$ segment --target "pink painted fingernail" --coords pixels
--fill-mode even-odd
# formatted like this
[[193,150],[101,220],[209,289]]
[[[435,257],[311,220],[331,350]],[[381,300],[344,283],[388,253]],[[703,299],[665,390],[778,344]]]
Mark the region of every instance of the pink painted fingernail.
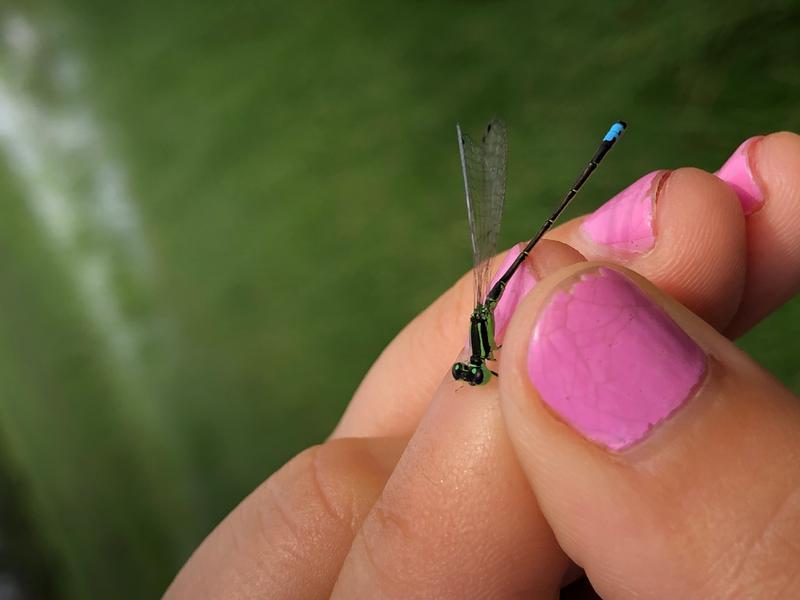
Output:
[[750,214],[759,208],[764,200],[764,195],[754,175],[753,158],[757,144],[764,136],[755,136],[742,143],[719,170],[716,175],[733,189],[739,198],[745,214]]
[[655,241],[653,222],[655,199],[661,182],[668,171],[655,171],[644,176],[611,199],[584,220],[581,226],[583,233],[593,242],[604,245],[624,254],[642,254],[653,248]]
[[570,425],[589,439],[614,450],[624,449],[641,440],[658,424],[668,417],[690,398],[705,373],[706,355],[689,336],[658,306],[624,275],[607,268],[599,268],[580,277],[568,290],[555,292],[540,315],[532,335],[528,357],[528,375],[544,402]]
[[[501,343],[506,329],[517,306],[521,300],[534,286],[537,282],[537,278],[530,267],[524,262],[511,279],[505,289],[494,310],[495,334],[496,343]],[[524,244],[519,243],[507,252],[503,262],[497,270],[495,277],[492,282],[493,286],[513,262],[524,248]]]

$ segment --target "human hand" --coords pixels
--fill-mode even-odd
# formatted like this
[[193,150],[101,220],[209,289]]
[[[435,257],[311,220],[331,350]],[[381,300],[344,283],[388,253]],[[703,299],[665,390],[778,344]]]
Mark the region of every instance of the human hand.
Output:
[[[756,139],[720,173],[738,192],[708,173],[689,168],[652,175],[588,219],[582,217],[561,226],[533,253],[497,308],[500,377],[477,389],[451,381],[448,369],[464,343],[472,299],[471,281],[466,276],[402,331],[372,366],[329,442],[302,452],[245,499],[202,544],[167,591],[167,598],[378,598],[553,597],[580,565],[603,598],[785,597],[800,575],[800,401],[729,342],[795,294],[800,284],[800,137],[783,133]],[[748,188],[747,165],[751,165],[755,183]]]

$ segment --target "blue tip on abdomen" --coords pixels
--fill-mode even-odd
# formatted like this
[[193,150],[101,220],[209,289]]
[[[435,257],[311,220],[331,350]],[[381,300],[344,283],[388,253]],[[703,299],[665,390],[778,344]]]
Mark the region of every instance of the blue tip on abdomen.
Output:
[[617,140],[621,136],[625,129],[626,123],[622,121],[618,121],[613,124],[608,131],[603,139],[604,142],[612,142]]

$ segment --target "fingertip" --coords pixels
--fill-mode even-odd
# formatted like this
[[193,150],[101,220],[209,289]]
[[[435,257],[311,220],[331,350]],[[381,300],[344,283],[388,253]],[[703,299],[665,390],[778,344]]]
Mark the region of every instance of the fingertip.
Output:
[[567,244],[556,240],[542,239],[534,249],[529,258],[530,265],[539,280],[543,279],[549,275],[565,267],[578,263],[586,261],[586,258],[578,250]]
[[746,276],[746,231],[744,218],[737,198],[730,188],[710,173],[693,167],[687,167],[674,170],[659,193],[656,203],[655,225],[657,244],[651,253],[628,265],[673,297],[719,329],[725,328],[737,311]]
[[745,276],[746,237],[744,220],[738,200],[730,187],[711,174],[696,168],[687,167],[668,171],[655,171],[646,175],[611,199],[591,215],[568,223],[558,234],[560,239],[577,248],[589,260],[611,261],[625,266],[641,274],[718,328],[726,326],[736,312]]
[[787,131],[782,131],[763,136],[754,152],[753,162],[756,177],[760,186],[764,188],[764,195],[769,197],[794,196],[800,191],[800,135]]
[[[745,233],[744,222],[738,202],[730,188],[710,173],[693,167],[684,167],[672,171],[663,183],[657,195],[654,225],[657,241],[653,251],[634,263],[643,266],[647,263],[649,274],[641,273],[658,285],[658,277],[691,282],[710,272],[709,263],[724,263],[714,265],[717,270],[722,266],[741,270],[743,266]],[[680,266],[687,270],[673,270]]]
[[738,307],[745,279],[746,234],[743,215],[736,196],[728,186],[708,172],[692,167],[684,167],[673,172],[657,200],[655,225],[658,242],[653,252],[629,266],[717,328],[722,329],[730,322]]
[[[753,161],[756,178],[763,189],[764,201],[761,209],[751,217],[754,222],[768,221],[775,235],[783,238],[796,251],[800,251],[800,237],[796,233],[800,224],[800,211],[796,208],[800,192],[800,135],[787,131],[770,134],[763,137],[754,153]],[[759,215],[763,210],[765,215]]]
[[757,209],[747,216],[747,280],[738,312],[725,331],[732,336],[740,335],[796,294],[800,286],[800,136],[791,132],[783,131],[760,137],[757,145],[750,149],[751,156],[747,164],[752,165],[754,179],[758,185],[762,200]]

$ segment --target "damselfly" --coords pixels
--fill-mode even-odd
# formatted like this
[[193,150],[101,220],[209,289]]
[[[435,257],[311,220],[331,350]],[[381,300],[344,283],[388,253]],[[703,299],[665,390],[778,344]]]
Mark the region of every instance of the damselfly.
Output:
[[507,128],[501,120],[495,118],[488,125],[480,143],[475,142],[457,126],[459,149],[466,199],[473,259],[475,306],[470,319],[470,357],[468,362],[456,362],[452,368],[452,376],[471,385],[486,384],[495,373],[485,363],[495,359],[494,352],[497,348],[494,338],[494,310],[510,280],[536,244],[553,225],[582,187],[626,128],[624,120],[613,123],[593,156],[551,215],[510,266],[487,292],[492,275],[492,263],[496,248],[505,198],[507,150]]

